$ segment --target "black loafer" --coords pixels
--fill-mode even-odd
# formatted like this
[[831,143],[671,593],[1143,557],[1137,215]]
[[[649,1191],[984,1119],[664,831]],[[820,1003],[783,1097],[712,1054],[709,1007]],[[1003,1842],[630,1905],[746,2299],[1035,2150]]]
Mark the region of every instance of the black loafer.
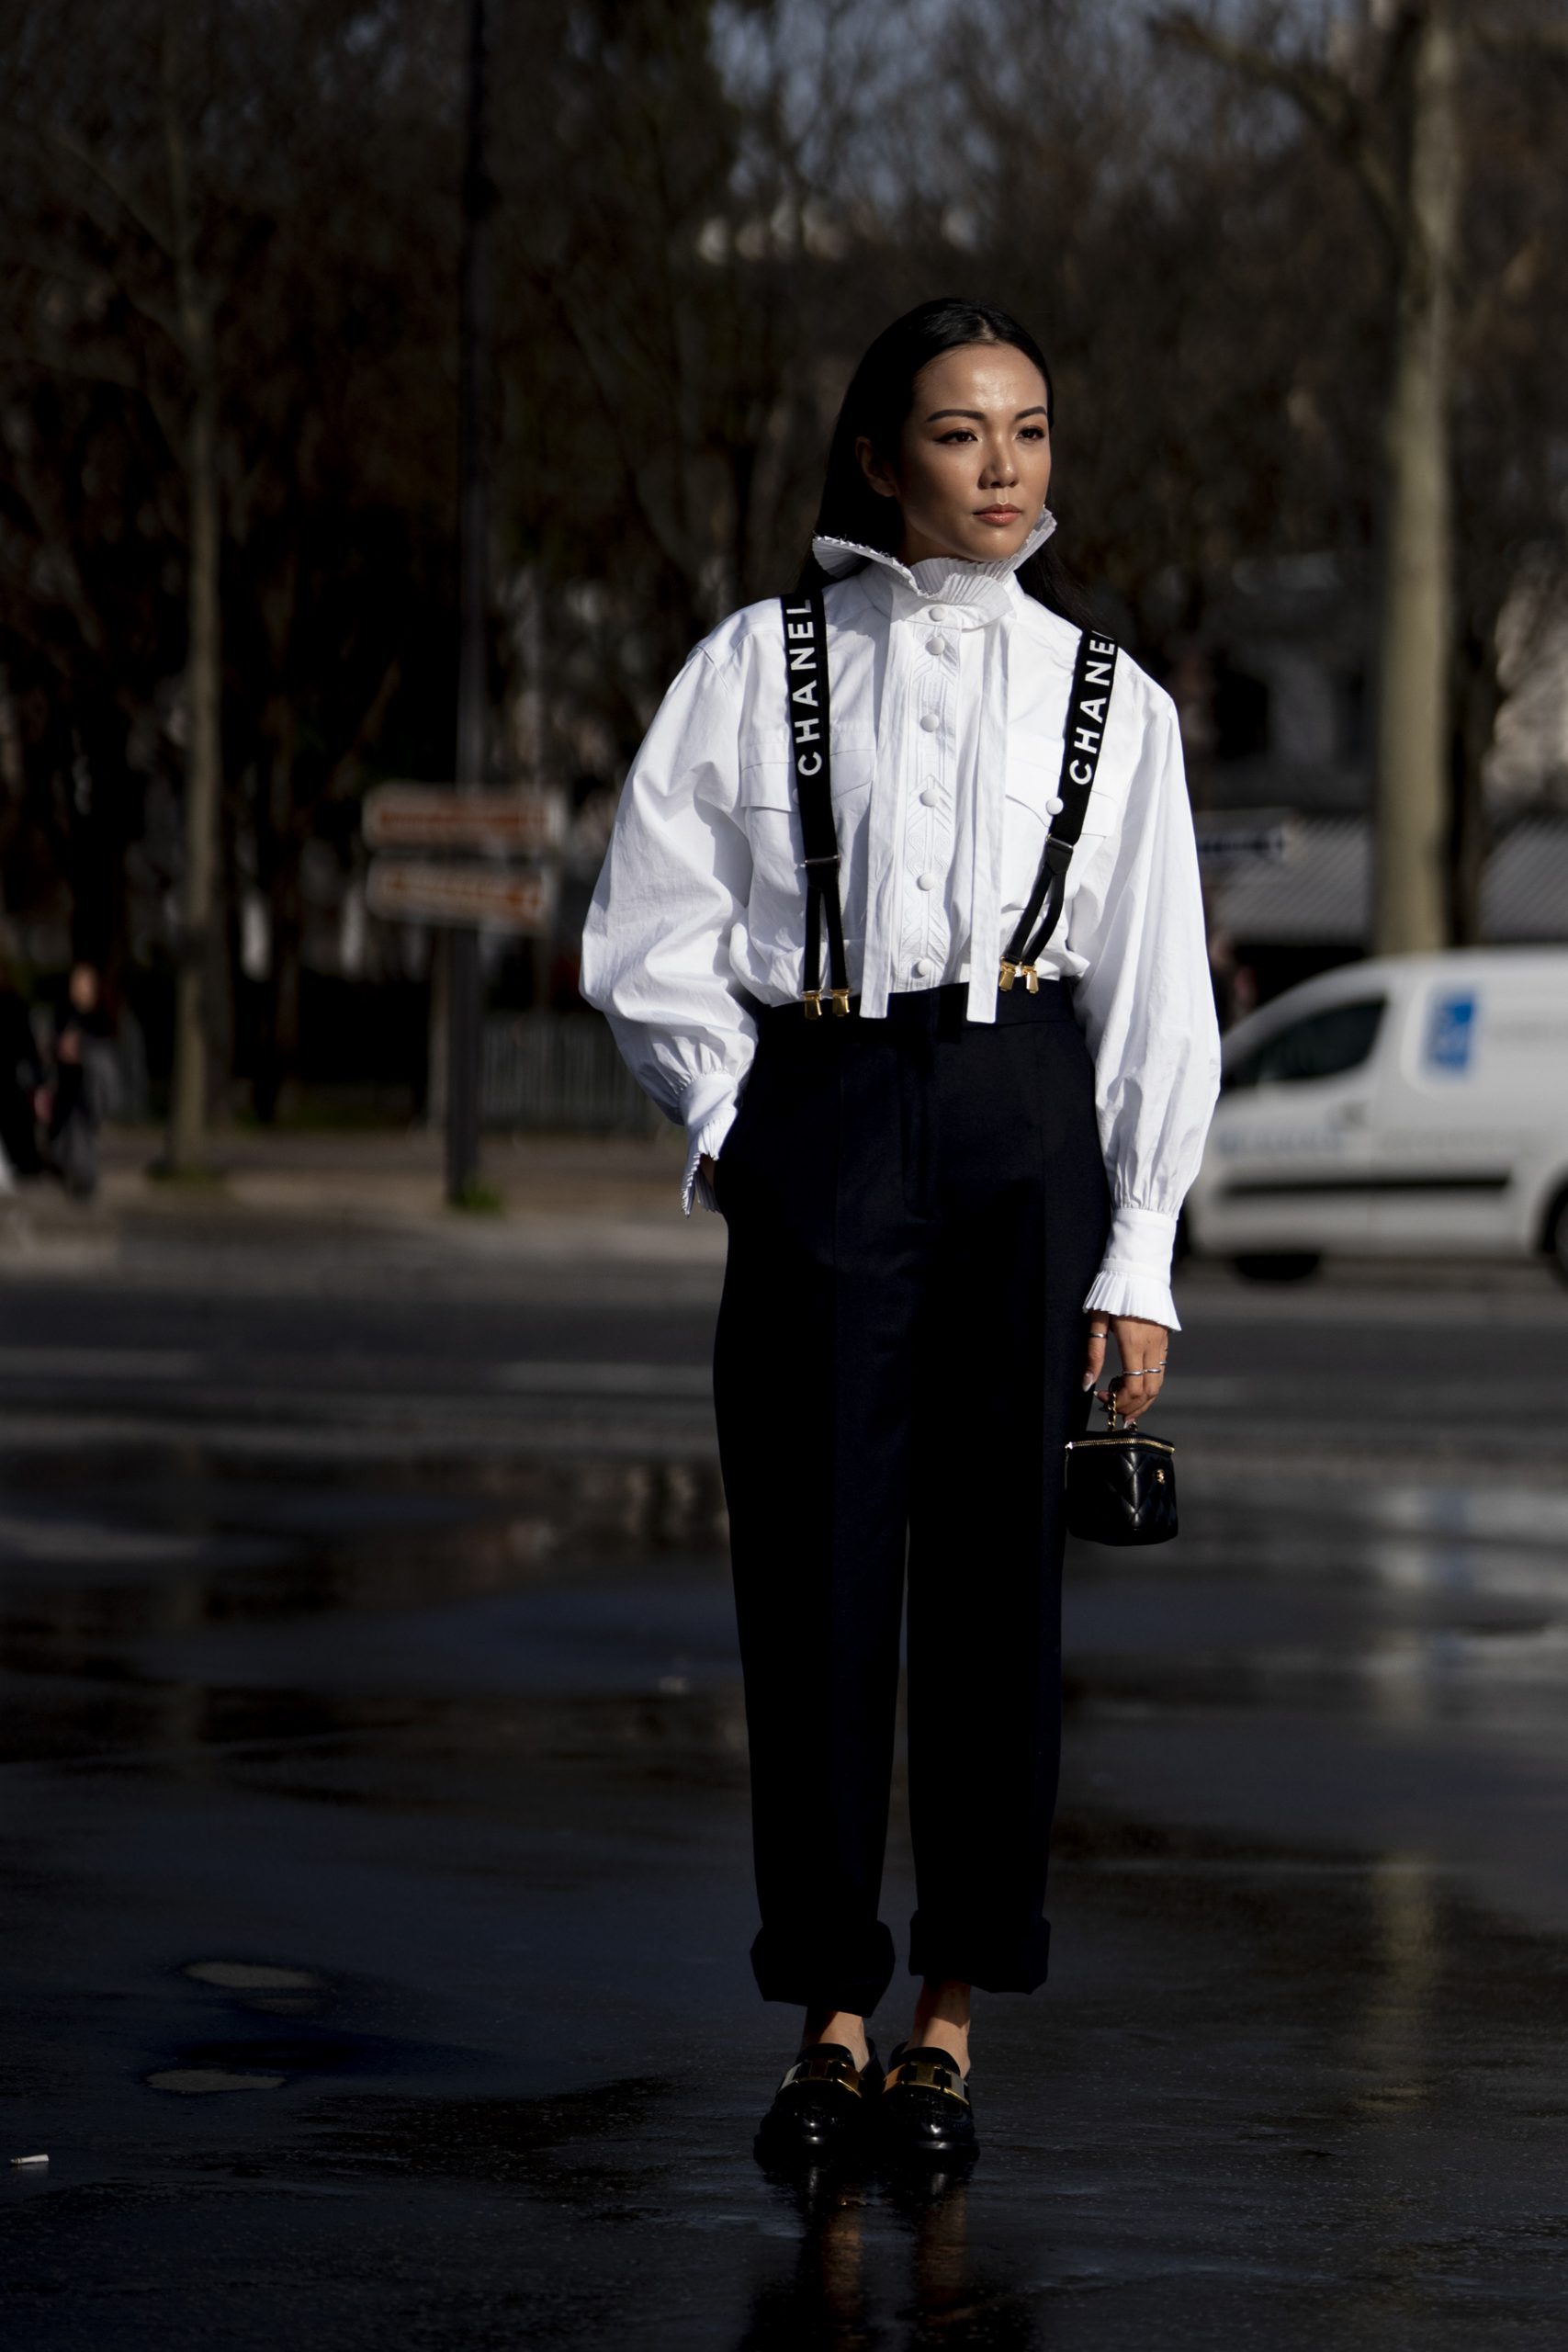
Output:
[[869,2044],[866,2068],[858,2070],[847,2047],[827,2041],[804,2051],[787,2071],[755,2137],[755,2153],[761,2163],[776,2165],[824,2162],[858,2145],[865,2137],[882,2082],[882,2071],[874,2044]]
[[899,2046],[893,2052],[877,2107],[878,2132],[882,2153],[889,2161],[939,2159],[949,2164],[974,2156],[978,2146],[972,2105],[964,2075],[951,2054],[933,2045]]

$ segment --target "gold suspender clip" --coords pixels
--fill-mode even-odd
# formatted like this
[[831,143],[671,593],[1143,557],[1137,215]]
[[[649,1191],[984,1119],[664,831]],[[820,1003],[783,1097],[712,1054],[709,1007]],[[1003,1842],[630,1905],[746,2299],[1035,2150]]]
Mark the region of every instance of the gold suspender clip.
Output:
[[1000,964],[999,988],[1001,991],[1006,992],[1011,989],[1018,968],[1016,965],[1004,959]]
[[803,999],[806,1018],[814,1020],[821,1018],[821,989],[812,989],[805,992]]
[[847,987],[842,989],[834,989],[829,991],[832,1000],[835,1016],[845,1017],[850,1014],[850,991]]
[[1004,959],[1001,963],[998,986],[1002,992],[1010,991],[1016,978],[1021,974],[1029,994],[1037,994],[1039,989],[1038,968],[1032,965],[1018,965]]

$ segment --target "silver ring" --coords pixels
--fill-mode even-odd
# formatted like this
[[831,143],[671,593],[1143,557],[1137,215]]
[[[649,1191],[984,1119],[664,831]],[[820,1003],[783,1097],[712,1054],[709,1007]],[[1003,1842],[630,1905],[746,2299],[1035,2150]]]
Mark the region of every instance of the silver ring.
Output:
[[1108,1340],[1111,1335],[1108,1329],[1095,1329],[1091,1328],[1089,1336],[1092,1339],[1101,1340]]
[[1111,1376],[1113,1382],[1120,1380],[1134,1379],[1163,1373],[1168,1357],[1158,1364],[1134,1369],[1125,1369]]

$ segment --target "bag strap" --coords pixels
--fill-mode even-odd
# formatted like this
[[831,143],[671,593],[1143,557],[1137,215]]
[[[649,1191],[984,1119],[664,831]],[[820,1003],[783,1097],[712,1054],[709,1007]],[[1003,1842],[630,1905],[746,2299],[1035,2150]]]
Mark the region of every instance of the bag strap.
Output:
[[835,1014],[847,1016],[851,1009],[839,881],[840,854],[831,801],[829,689],[825,605],[820,589],[781,599],[794,775],[802,827],[807,889],[803,1002],[807,1018],[821,1017],[820,954],[822,918],[827,919],[831,1000]]
[[[1065,901],[1066,879],[1097,772],[1120,649],[1112,639],[1087,629],[1081,633],[1068,702],[1057,811],[1050,825],[1036,880],[1001,961],[998,986],[1006,992],[1021,974],[1031,993],[1038,992],[1037,961],[1059,922]],[[1030,936],[1043,902],[1044,915],[1038,930]]]

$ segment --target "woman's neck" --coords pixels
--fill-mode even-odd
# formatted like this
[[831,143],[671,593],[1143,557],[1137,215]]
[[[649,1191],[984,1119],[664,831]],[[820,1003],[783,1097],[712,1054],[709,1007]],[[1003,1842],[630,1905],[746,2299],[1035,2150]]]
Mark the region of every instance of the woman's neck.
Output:
[[907,535],[897,553],[897,560],[910,570],[919,562],[940,560],[956,567],[971,563],[976,560],[932,541],[917,533]]

